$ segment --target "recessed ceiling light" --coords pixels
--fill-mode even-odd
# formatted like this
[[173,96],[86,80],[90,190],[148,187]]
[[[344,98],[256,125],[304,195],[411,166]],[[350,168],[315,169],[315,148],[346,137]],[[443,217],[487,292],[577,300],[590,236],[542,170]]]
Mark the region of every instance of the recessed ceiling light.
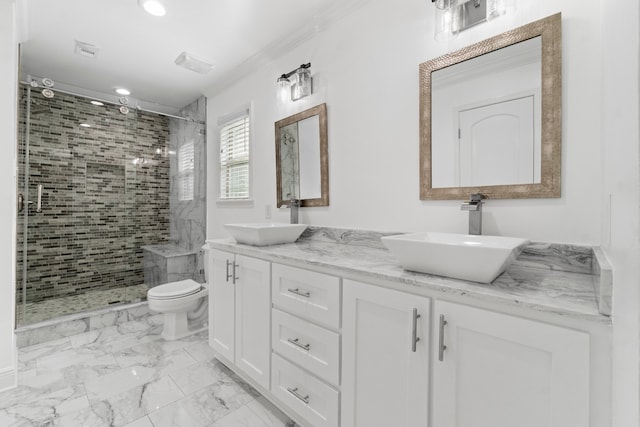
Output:
[[120,95],[122,95],[127,96],[131,94],[130,91],[124,88],[116,88],[115,91],[117,93]]
[[165,8],[161,2],[157,0],[138,0],[138,4],[148,13],[154,16],[165,16],[166,12]]
[[89,128],[91,127],[91,125],[87,123],[80,123],[79,125],[80,127]]
[[99,101],[94,100],[90,101],[90,103],[96,106],[104,106],[104,103],[103,103]]

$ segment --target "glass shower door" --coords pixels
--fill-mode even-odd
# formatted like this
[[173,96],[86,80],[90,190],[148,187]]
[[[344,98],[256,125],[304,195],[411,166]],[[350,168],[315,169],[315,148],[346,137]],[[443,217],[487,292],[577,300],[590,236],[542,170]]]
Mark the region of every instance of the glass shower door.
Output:
[[19,170],[18,187],[23,200],[18,215],[16,325],[20,326],[143,299],[146,297],[141,246],[166,241],[168,237],[168,159],[163,155],[168,136],[168,119],[159,115],[142,113],[133,108],[111,104],[93,105],[90,99],[58,91],[50,98],[43,96],[43,88],[20,85]]

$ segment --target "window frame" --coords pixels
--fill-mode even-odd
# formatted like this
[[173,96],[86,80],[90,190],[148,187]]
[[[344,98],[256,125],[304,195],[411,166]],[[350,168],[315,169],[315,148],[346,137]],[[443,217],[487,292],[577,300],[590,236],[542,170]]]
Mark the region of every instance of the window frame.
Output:
[[[216,161],[217,171],[216,175],[217,187],[217,196],[216,205],[221,206],[239,207],[246,206],[253,206],[253,118],[251,105],[248,104],[233,110],[233,112],[219,117],[217,121],[216,138]],[[226,198],[222,198],[221,189],[222,184],[221,179],[222,166],[221,161],[221,132],[222,128],[234,121],[246,116],[249,121],[248,156],[248,194],[247,198],[238,198],[232,199]]]

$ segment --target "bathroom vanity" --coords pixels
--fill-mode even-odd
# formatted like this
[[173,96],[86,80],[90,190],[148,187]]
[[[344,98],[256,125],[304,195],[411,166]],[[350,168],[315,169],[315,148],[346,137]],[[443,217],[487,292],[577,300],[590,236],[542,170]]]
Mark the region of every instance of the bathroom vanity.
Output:
[[230,239],[208,240],[207,263],[210,287],[210,317],[209,342],[221,360],[302,426],[425,426],[440,427],[457,426],[582,427],[610,424],[610,318],[598,310],[607,313],[606,288],[610,272],[598,249],[560,245],[531,244],[507,270],[489,285],[402,270],[380,241],[381,233],[310,227],[296,243],[261,247],[238,244]]

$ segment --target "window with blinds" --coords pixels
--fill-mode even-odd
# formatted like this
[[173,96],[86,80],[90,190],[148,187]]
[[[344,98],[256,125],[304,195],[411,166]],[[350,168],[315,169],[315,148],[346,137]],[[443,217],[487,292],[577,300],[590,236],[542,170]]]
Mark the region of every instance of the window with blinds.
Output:
[[178,155],[178,183],[179,201],[186,201],[193,200],[194,196],[194,178],[195,174],[194,159],[194,141],[189,141],[179,148]]
[[220,129],[220,200],[226,200],[249,199],[249,149],[250,127],[249,114],[247,110],[245,113],[223,123]]

